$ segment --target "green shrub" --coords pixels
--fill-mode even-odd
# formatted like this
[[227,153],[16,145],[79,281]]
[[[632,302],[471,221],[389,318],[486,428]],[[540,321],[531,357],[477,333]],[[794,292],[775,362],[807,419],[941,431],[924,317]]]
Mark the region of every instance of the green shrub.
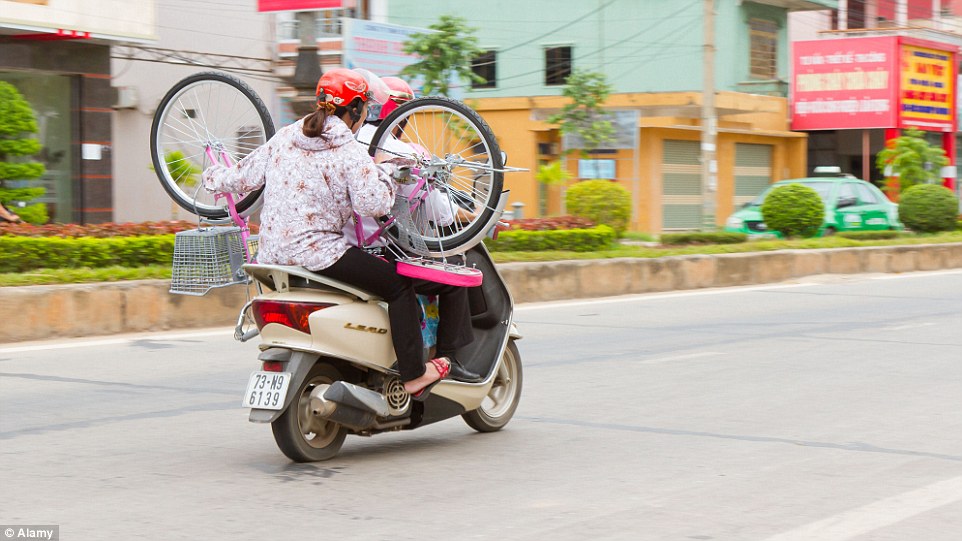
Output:
[[747,241],[748,236],[743,233],[711,232],[691,232],[689,233],[668,233],[660,235],[660,243],[664,245],[692,245],[715,244],[735,244]]
[[786,237],[813,237],[822,225],[824,220],[824,202],[815,190],[801,184],[788,184],[774,188],[766,197],[761,209],[763,219],[769,229],[777,231]]
[[631,212],[631,197],[630,192],[618,183],[606,180],[589,180],[574,184],[567,190],[565,200],[567,211],[576,216],[584,217],[599,225],[603,224],[610,226],[619,236],[627,227]]
[[956,228],[956,223],[958,215],[958,200],[951,190],[943,186],[932,184],[919,184],[908,189],[901,196],[899,207],[899,215],[902,222],[907,228],[918,233],[925,233],[943,231],[950,231]]
[[0,273],[25,272],[31,270],[45,268],[77,268],[88,267],[95,268],[112,266],[135,267],[150,265],[170,264],[173,256],[174,235],[100,238],[18,237],[0,237]]
[[497,239],[484,239],[489,251],[564,251],[587,252],[607,249],[612,245],[617,237],[613,229],[605,224],[589,229],[548,230],[542,231],[511,230],[499,233]]
[[879,230],[875,231],[845,231],[837,233],[838,237],[856,240],[876,240],[897,238],[899,236],[899,232],[890,230]]

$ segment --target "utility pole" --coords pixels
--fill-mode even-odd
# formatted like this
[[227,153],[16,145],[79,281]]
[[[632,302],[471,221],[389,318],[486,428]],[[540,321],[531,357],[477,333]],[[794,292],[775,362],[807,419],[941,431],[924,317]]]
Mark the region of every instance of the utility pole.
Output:
[[298,93],[291,101],[291,108],[296,117],[301,117],[313,111],[316,107],[315,88],[322,73],[317,54],[318,50],[316,38],[316,12],[296,12],[297,25],[300,42],[295,70],[291,83]]
[[702,227],[706,230],[714,230],[717,226],[715,222],[717,185],[717,166],[716,155],[717,121],[715,105],[714,70],[715,37],[714,26],[714,0],[704,0],[704,25],[703,81],[701,123],[702,128],[701,137],[701,162],[702,184]]

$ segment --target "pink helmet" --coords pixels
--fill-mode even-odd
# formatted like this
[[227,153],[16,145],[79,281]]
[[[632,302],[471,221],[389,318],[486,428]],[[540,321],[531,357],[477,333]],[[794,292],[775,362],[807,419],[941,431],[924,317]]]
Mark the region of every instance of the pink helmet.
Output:
[[379,115],[379,119],[383,120],[399,105],[411,100],[415,97],[412,87],[400,78],[387,76],[381,78],[390,90],[389,97],[381,107]]

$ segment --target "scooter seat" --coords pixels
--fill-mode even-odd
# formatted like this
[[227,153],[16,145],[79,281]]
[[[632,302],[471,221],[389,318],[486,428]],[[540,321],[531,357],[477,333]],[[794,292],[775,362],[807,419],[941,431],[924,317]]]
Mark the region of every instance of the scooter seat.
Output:
[[347,293],[354,296],[363,301],[381,301],[382,299],[364,290],[338,280],[321,275],[299,266],[270,265],[258,264],[247,264],[243,266],[245,272],[266,286],[276,291],[284,291],[291,287],[334,290],[340,293]]

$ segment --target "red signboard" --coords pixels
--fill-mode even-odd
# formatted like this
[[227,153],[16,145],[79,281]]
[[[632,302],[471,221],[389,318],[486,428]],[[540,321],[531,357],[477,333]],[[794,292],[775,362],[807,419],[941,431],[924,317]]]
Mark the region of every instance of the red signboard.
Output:
[[923,130],[949,132],[954,131],[956,124],[956,82],[957,49],[950,45],[896,36],[805,41],[793,43],[793,72],[791,89],[792,129],[803,130],[898,128],[916,127]]
[[898,37],[853,38],[794,42],[793,47],[792,114],[792,130],[862,129],[894,127],[898,122],[898,78],[899,72]]
[[343,4],[343,0],[258,0],[258,11],[263,12],[286,11],[309,11],[323,9],[341,8]]

